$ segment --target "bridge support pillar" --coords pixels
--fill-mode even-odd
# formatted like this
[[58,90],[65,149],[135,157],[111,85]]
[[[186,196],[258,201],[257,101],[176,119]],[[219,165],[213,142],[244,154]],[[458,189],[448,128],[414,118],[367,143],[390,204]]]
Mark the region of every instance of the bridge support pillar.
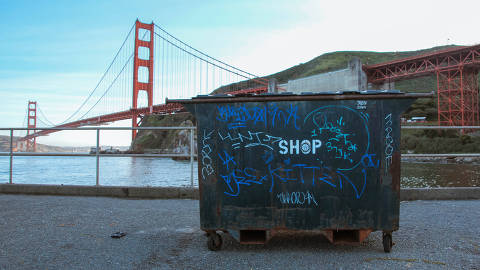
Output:
[[436,72],[437,78],[437,83],[438,120],[438,124],[445,126],[471,126],[479,124],[479,105],[478,94],[479,90],[478,85],[478,70],[474,69],[469,69],[462,67],[439,71]]
[[[152,112],[153,100],[153,79],[154,35],[154,24],[144,24],[137,20],[135,27],[134,63],[133,76],[133,93],[132,116],[132,127],[138,127],[138,120],[139,114],[136,109],[138,108],[138,95],[139,91],[146,91],[148,100],[148,106]],[[143,77],[149,77],[145,80],[139,81],[139,69],[142,68]],[[140,48],[144,51],[148,50],[148,58],[143,54],[139,57],[139,52]],[[132,140],[134,140],[138,130],[132,130]],[[141,29],[145,31],[144,34],[140,34]]]
[[[35,133],[36,123],[36,116],[37,102],[33,101],[29,101],[28,104],[27,126],[28,130],[27,131],[27,136],[31,134]],[[32,137],[34,138],[28,139],[26,141],[26,151],[29,152],[36,152],[36,137]]]

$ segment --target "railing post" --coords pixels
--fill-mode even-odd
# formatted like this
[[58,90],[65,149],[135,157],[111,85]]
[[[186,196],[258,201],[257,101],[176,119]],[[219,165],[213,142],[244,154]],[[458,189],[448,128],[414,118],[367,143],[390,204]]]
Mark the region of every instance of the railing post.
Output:
[[191,181],[191,186],[193,189],[194,185],[193,174],[194,154],[194,129],[190,129],[190,157]]
[[10,130],[10,160],[9,177],[9,183],[12,184],[13,182],[12,174],[13,168],[13,130],[14,132],[13,128],[11,129]]
[[99,146],[99,142],[100,130],[101,129],[97,128],[96,139],[96,186],[99,186],[99,153],[100,151]]

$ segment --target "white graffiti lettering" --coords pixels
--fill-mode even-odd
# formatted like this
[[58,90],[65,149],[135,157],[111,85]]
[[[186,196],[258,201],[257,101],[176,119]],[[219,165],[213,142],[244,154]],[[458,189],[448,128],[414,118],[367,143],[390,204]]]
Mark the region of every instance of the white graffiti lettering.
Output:
[[385,161],[386,165],[385,167],[386,171],[387,171],[392,163],[392,157],[394,150],[394,139],[392,135],[392,114],[388,114],[385,118]]
[[304,192],[284,192],[277,194],[277,197],[282,204],[301,205],[302,205],[306,204],[311,205],[312,203],[318,206],[318,204],[315,199],[314,195],[308,191]]
[[294,154],[298,155],[301,151],[302,154],[316,154],[318,148],[319,149],[320,148],[322,144],[321,140],[315,139],[311,140],[301,140],[303,141],[297,140],[283,140],[279,141],[279,149],[280,147],[279,153],[282,154]]
[[228,140],[232,142],[233,149],[238,149],[243,146],[244,148],[248,148],[258,146],[264,147],[273,150],[272,145],[283,139],[280,137],[272,136],[267,134],[263,132],[254,132],[248,131],[247,135],[239,132],[233,133],[227,132],[226,134],[222,134],[220,131],[218,132],[219,138],[223,141]]
[[213,151],[208,142],[211,138],[213,131],[212,131],[207,134],[206,130],[204,130],[204,134],[201,141],[202,145],[201,154],[202,170],[201,168],[202,179],[205,180],[208,175],[212,175],[214,173],[214,169],[212,165],[213,163],[212,157],[210,155]]

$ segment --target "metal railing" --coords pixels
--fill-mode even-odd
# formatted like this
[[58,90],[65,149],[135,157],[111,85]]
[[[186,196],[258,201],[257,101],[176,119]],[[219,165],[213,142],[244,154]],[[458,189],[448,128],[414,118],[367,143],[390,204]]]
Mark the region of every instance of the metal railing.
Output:
[[[192,188],[194,185],[194,160],[195,156],[194,149],[194,132],[197,127],[188,127],[113,127],[93,127],[71,128],[36,128],[35,131],[40,130],[72,130],[79,131],[96,130],[96,144],[95,153],[65,153],[49,152],[45,153],[35,152],[13,152],[14,131],[33,130],[26,128],[0,128],[0,131],[10,131],[10,152],[0,152],[0,156],[9,156],[10,159],[9,164],[9,183],[13,185],[13,156],[58,156],[81,157],[85,157],[92,156],[96,157],[96,185],[100,186],[100,178],[99,180],[100,168],[99,163],[100,157],[156,157],[160,158],[171,157],[169,158],[180,157],[189,158],[190,162],[190,181]],[[115,154],[104,154],[100,153],[100,130],[161,130],[165,131],[172,130],[190,130],[190,154],[127,154],[123,153]]]
[[401,128],[404,129],[480,129],[480,126],[434,126],[408,125],[401,125]]
[[[100,171],[99,161],[100,157],[156,157],[160,158],[171,157],[182,157],[190,159],[190,178],[191,186],[194,187],[194,160],[195,156],[194,149],[194,132],[196,127],[120,127],[83,127],[81,128],[38,128],[35,130],[73,130],[77,131],[96,130],[96,149],[95,153],[54,153],[50,152],[46,153],[30,152],[13,152],[14,131],[29,130],[28,128],[0,128],[0,131],[10,131],[10,152],[0,152],[0,156],[9,156],[10,160],[9,177],[9,183],[13,184],[13,156],[64,156],[79,157],[92,156],[96,157],[96,185],[100,186],[100,181],[99,177]],[[100,153],[100,130],[135,130],[190,130],[190,154],[123,154],[104,154]],[[480,157],[480,153],[473,153],[455,154],[449,153],[451,154],[402,154],[403,157]],[[401,126],[402,129],[480,129],[480,126]]]

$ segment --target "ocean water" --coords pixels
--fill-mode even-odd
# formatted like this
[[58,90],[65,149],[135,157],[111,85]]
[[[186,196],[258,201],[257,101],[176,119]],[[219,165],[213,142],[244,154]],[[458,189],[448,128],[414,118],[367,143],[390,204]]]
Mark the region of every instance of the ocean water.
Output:
[[[100,157],[99,178],[100,185],[111,186],[173,186],[178,187],[191,185],[191,169],[189,161],[177,161],[167,158],[112,157]],[[91,185],[95,185],[96,181],[96,157],[14,157],[13,162],[13,183],[38,184]],[[9,174],[9,157],[0,157],[0,182],[8,182]],[[194,185],[198,186],[197,164],[195,160],[194,165]]]
[[[175,161],[169,158],[110,157],[100,157],[100,185],[111,186],[146,186],[179,187],[191,185],[191,171],[189,161]],[[87,185],[95,185],[96,177],[96,157],[13,157],[13,182],[29,184]],[[480,186],[480,165],[469,164],[412,163],[403,161],[401,173],[401,187],[457,187]],[[7,183],[9,179],[9,157],[0,157],[0,183]],[[197,163],[195,160],[193,169],[194,181],[194,186],[198,186],[198,178]]]

